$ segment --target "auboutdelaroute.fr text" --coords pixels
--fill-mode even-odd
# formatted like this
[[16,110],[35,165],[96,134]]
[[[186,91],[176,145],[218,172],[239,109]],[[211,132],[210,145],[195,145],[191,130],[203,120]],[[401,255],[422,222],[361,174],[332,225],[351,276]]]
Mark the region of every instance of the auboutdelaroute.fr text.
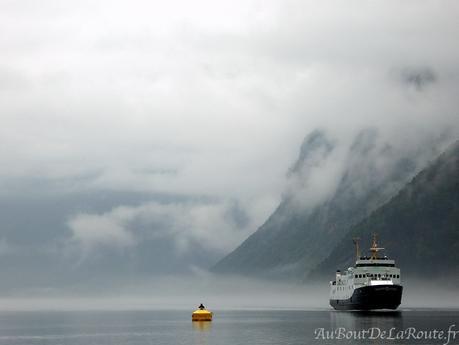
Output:
[[456,340],[459,340],[459,331],[454,323],[446,329],[440,329],[422,330],[414,327],[410,327],[403,329],[398,329],[395,327],[388,329],[383,329],[375,327],[359,330],[349,330],[343,327],[333,329],[317,328],[314,331],[315,339],[332,340],[386,340],[390,341],[397,340],[428,340],[438,342],[444,345],[454,344]]

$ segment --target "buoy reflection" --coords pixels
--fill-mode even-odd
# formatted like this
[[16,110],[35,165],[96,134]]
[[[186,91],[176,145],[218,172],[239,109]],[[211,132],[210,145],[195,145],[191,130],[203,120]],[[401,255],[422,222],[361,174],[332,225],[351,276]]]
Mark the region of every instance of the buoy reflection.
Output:
[[206,321],[194,321],[193,323],[192,321],[193,329],[201,331],[209,331],[211,328],[212,322]]

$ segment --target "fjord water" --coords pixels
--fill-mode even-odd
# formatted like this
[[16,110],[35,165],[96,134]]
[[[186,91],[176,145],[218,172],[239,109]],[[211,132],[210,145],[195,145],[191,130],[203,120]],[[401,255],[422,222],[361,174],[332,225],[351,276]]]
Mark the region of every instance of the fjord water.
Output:
[[[136,345],[150,344],[159,345],[196,345],[281,344],[303,345],[308,344],[383,344],[387,343],[406,344],[444,344],[447,340],[417,339],[391,340],[371,339],[326,339],[320,336],[320,330],[329,331],[340,328],[346,332],[372,329],[386,331],[391,329],[402,330],[412,327],[419,331],[446,330],[452,325],[459,323],[459,310],[434,310],[430,309],[418,310],[403,309],[398,311],[364,312],[348,312],[325,310],[240,310],[215,311],[214,321],[210,323],[191,323],[191,311],[80,311],[66,312],[62,311],[4,312],[0,313],[0,344],[17,345],[58,345],[89,345],[93,344]],[[450,344],[459,344],[459,335],[454,339],[450,339]]]

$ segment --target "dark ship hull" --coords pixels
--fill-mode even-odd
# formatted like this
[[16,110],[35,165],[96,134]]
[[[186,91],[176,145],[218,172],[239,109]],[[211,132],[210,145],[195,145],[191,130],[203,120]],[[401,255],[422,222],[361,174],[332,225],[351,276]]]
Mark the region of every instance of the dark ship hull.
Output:
[[330,300],[330,305],[337,310],[358,310],[395,309],[400,305],[402,296],[403,287],[399,285],[378,285],[374,286],[366,286],[355,289],[351,298],[343,300]]

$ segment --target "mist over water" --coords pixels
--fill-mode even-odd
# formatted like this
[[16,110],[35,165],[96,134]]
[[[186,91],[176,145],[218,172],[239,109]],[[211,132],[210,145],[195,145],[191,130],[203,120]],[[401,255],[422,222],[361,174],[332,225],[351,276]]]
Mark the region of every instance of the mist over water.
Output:
[[[236,276],[224,276],[202,272],[198,275],[173,276],[147,280],[134,280],[130,282],[111,281],[103,285],[92,285],[88,282],[64,289],[44,289],[26,290],[0,298],[0,306],[1,310],[118,310],[193,310],[201,303],[213,310],[331,310],[329,303],[329,282],[323,278],[313,282],[303,283],[280,282],[265,280],[260,280]],[[435,282],[414,278],[407,278],[401,283],[404,287],[401,309],[435,308],[452,309],[459,308],[459,301],[457,297],[458,281],[440,280]]]
[[[437,283],[407,278],[401,307],[395,311],[350,312],[333,310],[328,303],[328,282],[322,279],[310,284],[297,284],[257,280],[232,276],[223,277],[218,275],[201,272],[198,274],[157,279],[108,284],[104,287],[85,284],[66,290],[34,291],[35,295],[23,293],[0,299],[0,345],[78,345],[97,344],[128,345],[132,344],[221,345],[245,344],[266,345],[290,344],[294,345],[355,343],[364,344],[386,343],[403,344],[443,345],[447,341],[433,341],[424,338],[399,340],[328,338],[319,334],[338,332],[345,335],[363,331],[371,332],[376,338],[380,332],[402,332],[410,328],[426,333],[432,330],[446,330],[459,320],[459,304],[457,300],[457,286],[452,282]],[[201,302],[215,314],[212,323],[191,323],[191,314]],[[458,338],[450,344],[458,344]]]

